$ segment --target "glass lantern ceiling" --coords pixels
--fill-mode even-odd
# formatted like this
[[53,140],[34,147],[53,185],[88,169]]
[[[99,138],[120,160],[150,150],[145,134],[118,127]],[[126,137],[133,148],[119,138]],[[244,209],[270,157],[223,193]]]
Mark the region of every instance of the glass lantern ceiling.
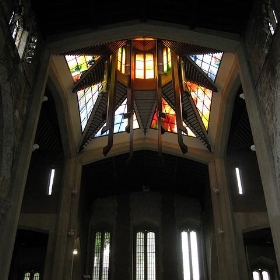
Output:
[[[208,125],[209,125],[212,94],[211,90],[191,82],[187,81],[187,85],[206,130],[208,130]],[[82,132],[84,130],[98,96],[102,89],[102,83],[99,83],[90,87],[77,91],[77,98],[79,109]],[[208,76],[214,83],[219,68],[223,53],[211,53],[213,54],[193,55],[189,56]],[[83,73],[87,71],[94,63],[97,57],[93,56],[85,56],[65,56],[66,61],[70,70],[74,82],[77,82]],[[166,114],[166,118],[163,121],[163,125],[167,132],[177,133],[176,118],[175,112],[164,98],[162,101],[162,111]],[[123,116],[126,112],[126,107],[127,99],[117,109],[115,112],[114,125],[114,133],[124,132],[129,120]],[[155,111],[150,128],[157,128],[157,114]],[[135,114],[133,114],[133,128],[135,129],[140,128]],[[108,134],[106,133],[101,135],[101,128],[93,137],[98,137]],[[192,136],[195,137],[194,133],[185,125],[188,131],[188,136]]]

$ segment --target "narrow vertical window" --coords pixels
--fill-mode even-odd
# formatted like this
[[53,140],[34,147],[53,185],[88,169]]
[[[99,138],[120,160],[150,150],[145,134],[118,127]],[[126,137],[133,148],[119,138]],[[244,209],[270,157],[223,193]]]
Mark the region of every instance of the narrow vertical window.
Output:
[[53,185],[54,178],[55,174],[55,169],[51,169],[50,175],[49,177],[49,181],[47,193],[48,195],[52,195]]
[[40,273],[38,272],[34,272],[33,270],[30,272],[25,272],[23,280],[40,280]]
[[260,269],[256,270],[254,270],[253,273],[253,280],[270,280],[270,276],[268,271]]
[[239,194],[243,194],[243,187],[241,177],[240,170],[239,168],[235,168],[236,176],[237,184],[238,188],[238,192]]
[[165,73],[169,72],[167,71],[171,69],[171,53],[170,48],[164,48],[163,51],[163,69],[164,73]]
[[144,54],[136,54],[136,58],[135,71],[135,77],[137,78],[144,79]]
[[34,273],[34,275],[33,280],[39,280],[40,278],[40,274],[38,272]]
[[136,253],[135,260],[136,270],[135,268],[136,274],[136,280],[155,280],[156,278],[156,257],[155,234],[154,232],[146,231],[140,231],[136,233]]
[[26,272],[24,275],[24,280],[30,280],[30,272]]
[[125,72],[125,65],[126,55],[125,48],[123,47],[121,48],[119,48],[118,51],[118,61],[117,68],[120,72],[124,74]]
[[94,253],[94,257],[93,276],[93,280],[107,280],[109,277],[109,267],[110,247],[110,232],[96,232],[95,234]]
[[145,59],[145,78],[148,79],[153,79],[154,77],[154,59],[153,54],[146,54]]
[[181,232],[182,251],[183,261],[183,272],[184,280],[200,280],[199,263],[198,250],[197,235],[195,231],[192,231],[189,230]]

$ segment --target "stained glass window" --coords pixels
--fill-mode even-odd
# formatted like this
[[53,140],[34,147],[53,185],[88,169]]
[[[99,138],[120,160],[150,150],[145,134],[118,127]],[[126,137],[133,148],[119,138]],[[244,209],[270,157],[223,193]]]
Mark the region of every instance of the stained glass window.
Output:
[[154,78],[154,59],[153,54],[147,53],[138,53],[140,54],[136,54],[135,59],[136,59],[135,64],[135,77],[141,79],[150,79]]
[[77,82],[80,78],[82,74],[86,72],[94,63],[98,57],[92,56],[70,56],[66,55],[65,58],[67,62],[70,72],[73,78],[74,82]]
[[125,62],[126,56],[125,47],[121,47],[123,48],[119,48],[118,51],[118,61],[117,68],[120,72],[124,74],[125,72]]
[[205,72],[212,81],[215,81],[217,73],[219,68],[223,53],[221,52],[218,53],[210,54],[195,55],[191,55],[190,58]]
[[135,260],[135,264],[136,280],[155,280],[156,278],[156,250],[155,237],[155,233],[150,231],[138,231],[136,234],[136,244],[135,255],[136,253]]
[[[163,117],[162,120],[162,125],[167,132],[177,133],[176,114],[175,112],[168,103],[165,99],[162,99],[162,111],[165,115],[164,119]],[[156,129],[157,129],[158,117],[158,111],[156,110],[153,117],[151,124],[151,128]],[[188,136],[192,136],[195,137],[194,133],[183,123],[184,126],[186,127],[188,132]]]
[[104,231],[97,231],[99,232],[95,232],[94,241],[94,254],[93,275],[93,280],[108,280],[109,276],[110,252],[110,241],[111,237],[110,232]]
[[86,125],[91,113],[99,94],[102,90],[102,85],[100,82],[99,84],[93,85],[90,87],[85,88],[78,91],[77,94],[79,108],[80,116],[82,131],[83,131]]
[[[117,133],[124,132],[129,120],[128,118],[125,118],[125,115],[127,111],[127,99],[125,99],[123,103],[119,106],[115,112],[114,123],[114,133]],[[135,129],[139,128],[139,124],[136,117],[135,112],[133,115],[133,129]],[[95,137],[104,136],[104,135],[108,135],[109,131],[105,132],[107,133],[101,134],[102,127],[95,135]],[[106,125],[105,123],[104,127]]]
[[206,130],[208,130],[208,128],[210,117],[210,113],[212,97],[212,92],[211,90],[194,83],[187,81],[187,85],[189,92],[190,92],[195,104]]
[[[78,91],[77,94],[79,108],[81,125],[83,131],[86,125],[94,105],[97,99],[99,93],[102,89],[102,83],[100,83],[89,87],[85,88]],[[92,56],[85,56],[65,56],[66,61],[68,65],[70,72],[74,82],[76,82],[81,78],[82,74],[86,72],[95,62],[98,57]]]
[[170,48],[165,47],[163,50],[163,67],[164,73],[165,73],[169,72],[167,71],[171,69],[171,52]]

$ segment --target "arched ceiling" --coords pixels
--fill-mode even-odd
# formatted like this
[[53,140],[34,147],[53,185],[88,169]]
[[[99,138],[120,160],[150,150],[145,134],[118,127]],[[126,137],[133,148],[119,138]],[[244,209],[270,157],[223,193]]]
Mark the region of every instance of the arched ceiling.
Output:
[[[40,3],[36,1],[31,1],[33,9],[36,15],[37,25],[43,38],[47,41],[54,36],[58,37],[66,33],[85,30],[101,30],[105,27],[131,21],[143,22],[152,21],[160,21],[166,24],[178,24],[186,26],[191,30],[204,29],[226,32],[239,36],[243,34],[250,16],[250,12],[254,1],[205,1],[201,0],[188,2],[174,1],[163,1],[159,3],[144,1],[135,5],[120,2],[104,1],[85,1],[79,4],[75,1],[57,1],[51,0]],[[147,185],[154,191],[167,191],[171,193],[194,197],[201,200],[209,186],[208,170],[207,165],[187,158],[174,156],[168,153],[163,153],[163,165],[158,159],[158,152],[143,148],[135,153],[128,166],[126,160],[129,156],[129,153],[111,155],[103,159],[84,166],[84,180],[89,187],[92,181],[95,186],[101,186],[90,191],[94,197],[101,197],[131,191],[140,191],[143,185]],[[47,87],[46,94],[49,98],[47,102],[43,103],[35,141],[39,144],[40,148],[37,152],[43,154],[63,155],[63,150],[55,103],[51,90]],[[232,121],[230,126],[228,152],[247,151],[252,143],[251,131],[245,104],[239,97],[242,87],[237,91],[232,116]],[[76,53],[82,49],[70,48],[63,54]],[[182,51],[182,45],[176,43],[176,48],[178,52]],[[82,52],[91,51],[89,45],[85,45]],[[84,137],[84,145],[88,138]]]

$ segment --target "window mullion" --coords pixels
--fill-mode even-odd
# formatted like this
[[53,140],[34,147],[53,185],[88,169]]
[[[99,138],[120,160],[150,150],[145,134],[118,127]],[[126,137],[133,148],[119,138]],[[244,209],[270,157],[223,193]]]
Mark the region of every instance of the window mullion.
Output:
[[144,238],[144,264],[145,278],[143,279],[147,280],[148,278],[148,265],[147,260],[148,262],[147,255],[147,231],[145,231]]

